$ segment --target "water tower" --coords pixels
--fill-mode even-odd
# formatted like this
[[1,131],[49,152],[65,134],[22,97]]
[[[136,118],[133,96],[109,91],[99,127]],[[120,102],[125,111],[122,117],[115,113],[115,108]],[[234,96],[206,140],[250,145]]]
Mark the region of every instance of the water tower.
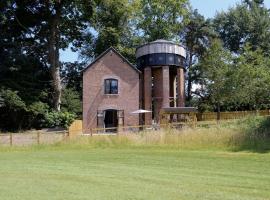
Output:
[[184,75],[184,63],[186,55],[185,49],[180,45],[170,41],[164,40],[157,40],[138,47],[136,50],[136,56],[137,64],[138,68],[142,71],[143,75],[141,101],[142,105],[144,109],[153,111],[153,115],[149,114],[145,114],[145,124],[150,125],[153,117],[156,122],[159,122],[159,113],[161,108],[176,107],[185,107],[185,89],[184,84],[185,80]]

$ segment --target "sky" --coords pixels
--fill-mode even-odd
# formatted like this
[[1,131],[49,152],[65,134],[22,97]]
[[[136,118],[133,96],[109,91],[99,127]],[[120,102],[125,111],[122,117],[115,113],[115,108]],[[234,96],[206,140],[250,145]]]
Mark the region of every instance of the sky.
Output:
[[[229,9],[228,8],[232,7],[236,4],[242,1],[240,0],[190,0],[190,2],[192,6],[193,9],[198,9],[199,13],[203,15],[206,18],[210,18],[214,17],[217,12],[225,11]],[[62,61],[69,62],[73,62],[78,60],[78,54],[70,51],[71,50],[68,50],[64,51],[60,51],[60,60]],[[270,10],[270,0],[264,0],[266,7],[268,7]]]
[[[232,7],[238,3],[242,2],[240,1],[242,0],[190,0],[191,6],[192,4],[193,9],[198,9],[199,13],[203,15],[207,18],[211,18],[214,17],[217,12],[224,11],[228,10],[228,8]],[[270,9],[270,0],[264,0],[265,5]]]

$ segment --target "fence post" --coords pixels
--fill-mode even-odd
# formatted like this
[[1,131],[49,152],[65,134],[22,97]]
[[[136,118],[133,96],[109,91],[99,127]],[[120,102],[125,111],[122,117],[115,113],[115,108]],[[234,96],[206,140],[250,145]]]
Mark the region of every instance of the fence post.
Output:
[[11,131],[10,133],[10,146],[14,145],[13,144],[13,137]]
[[193,114],[193,128],[196,128],[197,124],[197,118],[196,114]]
[[65,141],[69,139],[69,130],[64,130],[63,139]]
[[65,134],[67,139],[70,139],[70,133],[69,129],[67,130],[65,130]]
[[37,131],[37,143],[39,146],[40,142],[40,133],[41,132]]

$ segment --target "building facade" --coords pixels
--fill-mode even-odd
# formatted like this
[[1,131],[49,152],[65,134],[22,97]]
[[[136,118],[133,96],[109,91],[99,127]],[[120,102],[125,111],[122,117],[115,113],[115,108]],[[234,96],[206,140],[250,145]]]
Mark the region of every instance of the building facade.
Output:
[[[131,63],[112,47],[108,49],[93,61],[83,72],[83,133],[90,133],[92,128],[115,128],[108,131],[116,130],[122,126],[135,126],[141,124],[151,125],[154,122],[159,123],[159,113],[162,108],[177,107],[184,107],[185,103],[184,80],[185,82],[184,73],[185,50],[182,46],[166,40],[158,40],[141,46],[137,48],[136,52],[137,66],[132,65]],[[144,109],[153,112],[142,115],[131,113],[140,109]]]
[[[139,116],[130,112],[132,112],[139,109],[139,85],[140,71],[130,63],[119,53],[113,48],[109,48],[90,64],[83,72],[83,133],[90,133],[91,129],[96,128],[109,128],[123,126],[133,126],[139,124]],[[109,131],[113,131],[113,129],[109,129]]]

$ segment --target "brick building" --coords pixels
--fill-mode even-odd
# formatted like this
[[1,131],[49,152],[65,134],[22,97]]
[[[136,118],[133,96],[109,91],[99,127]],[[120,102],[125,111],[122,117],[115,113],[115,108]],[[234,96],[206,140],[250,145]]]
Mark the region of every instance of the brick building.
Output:
[[131,112],[139,109],[139,83],[140,71],[113,48],[109,48],[93,61],[83,72],[83,132],[88,133],[91,128],[102,128],[117,127],[121,125],[125,126],[138,125],[139,123],[139,116],[137,115],[131,114]]
[[[142,124],[151,124],[153,120],[159,122],[159,112],[161,108],[172,107],[184,107],[184,69],[185,49],[181,46],[172,42],[164,40],[158,40],[138,47],[136,51],[137,66],[132,65],[131,63],[112,47],[108,49],[95,59],[83,72],[83,132],[88,133],[94,128],[106,128],[124,126],[132,126]],[[131,113],[139,109],[144,109],[152,111],[154,113],[147,113],[139,119],[139,115]]]

